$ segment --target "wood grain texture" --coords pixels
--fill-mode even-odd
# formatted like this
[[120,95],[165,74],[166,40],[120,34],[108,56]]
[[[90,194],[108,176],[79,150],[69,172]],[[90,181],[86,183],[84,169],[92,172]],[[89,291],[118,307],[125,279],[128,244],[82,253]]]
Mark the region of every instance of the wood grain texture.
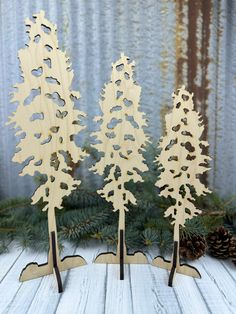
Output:
[[[27,311],[27,313],[32,313],[42,314],[48,311],[49,312],[54,312],[57,307],[58,304],[62,294],[58,294],[57,289],[56,283],[52,275],[48,275],[50,276],[45,276],[41,279],[40,284],[29,307]],[[61,277],[63,286],[65,287],[69,272],[68,270],[61,273]],[[69,252],[73,252],[74,255],[75,253],[75,247],[74,249],[69,245],[67,244],[63,253],[67,256]],[[44,300],[43,302],[41,301]]]
[[114,265],[107,265],[108,268],[107,273],[106,299],[105,308],[105,313],[107,314],[112,313],[117,314],[122,313],[126,314],[133,313],[132,292],[130,284],[130,280],[129,265],[125,265],[124,269],[125,275],[123,281],[117,280],[119,277],[119,268]]
[[88,262],[88,265],[84,268],[75,268],[69,271],[66,284],[67,288],[64,292],[60,299],[60,301],[55,311],[58,314],[71,313],[69,314],[78,313],[104,314],[106,294],[107,270],[107,265],[92,264],[93,259],[97,256],[98,253],[105,250],[107,246],[103,246],[96,247],[92,242],[89,247],[85,247],[81,246],[75,251],[82,253]]
[[22,74],[23,82],[16,84],[12,102],[17,102],[17,109],[9,119],[9,124],[14,124],[14,128],[17,130],[16,135],[20,136],[20,140],[17,146],[17,150],[12,161],[24,164],[20,175],[29,175],[34,176],[37,172],[46,177],[45,182],[38,187],[32,197],[32,205],[42,200],[44,205],[42,210],[48,212],[48,224],[50,247],[47,264],[41,265],[34,263],[29,264],[22,272],[19,280],[23,281],[52,273],[54,268],[52,246],[52,233],[56,236],[55,252],[58,269],[62,270],[86,264],[84,259],[79,256],[60,260],[57,239],[57,232],[55,216],[55,209],[60,209],[64,197],[69,195],[81,183],[70,175],[71,165],[84,157],[85,153],[74,143],[74,135],[80,132],[84,127],[80,125],[79,116],[85,117],[83,112],[74,109],[74,100],[80,97],[79,92],[70,90],[74,75],[71,69],[70,61],[65,52],[59,51],[56,26],[47,20],[44,12],[40,10],[40,14],[33,15],[33,19],[25,21],[29,38],[26,48],[20,50],[18,55]]
[[[202,275],[202,280],[195,280],[195,283],[199,290],[209,310],[209,312],[214,313],[218,313],[219,311],[222,313],[227,313],[231,311],[231,306],[227,300],[227,299],[224,294],[225,293],[222,293],[217,285],[217,281],[218,281],[217,277],[220,276],[225,276],[225,271],[221,271],[215,279],[214,277],[210,275],[211,271],[209,273],[210,268],[215,268],[216,260],[211,260],[213,259],[208,260],[207,269],[206,269],[201,260],[198,261],[190,264],[196,266]],[[235,271],[235,269],[231,269],[232,273],[233,275]],[[224,262],[225,264],[228,262]]]
[[187,265],[181,265],[179,259],[179,230],[180,226],[184,227],[186,220],[191,219],[201,212],[194,204],[195,196],[194,198],[193,189],[197,196],[204,195],[211,192],[200,180],[199,176],[203,174],[208,170],[208,163],[211,158],[204,154],[204,149],[209,146],[208,142],[201,139],[204,129],[201,115],[194,109],[193,94],[189,93],[183,86],[172,94],[173,100],[173,108],[172,112],[166,115],[166,135],[161,138],[159,146],[161,150],[160,154],[156,159],[160,166],[161,172],[160,177],[156,184],[160,189],[160,195],[167,198],[171,197],[175,203],[166,210],[164,215],[171,218],[171,223],[174,224],[174,248],[172,262],[165,261],[162,257],[158,257],[153,260],[153,265],[170,270],[170,278],[169,285],[172,285],[174,273],[177,272],[198,278],[200,277],[199,272],[194,268]]
[[[144,113],[140,111],[139,100],[140,102],[141,87],[134,81],[133,70],[135,63],[130,61],[129,58],[122,53],[120,59],[112,64],[112,70],[110,82],[106,84],[102,92],[101,97],[100,104],[102,115],[95,118],[96,122],[101,122],[99,131],[93,133],[92,135],[96,137],[97,142],[94,146],[102,155],[100,160],[90,169],[100,175],[107,175],[104,179],[105,183],[102,189],[97,192],[108,201],[112,203],[114,211],[119,211],[118,235],[118,241],[117,254],[108,253],[100,255],[95,261],[99,263],[120,263],[120,243],[123,242],[124,252],[124,263],[147,263],[146,257],[141,253],[137,253],[132,256],[127,255],[125,243],[125,213],[128,209],[127,205],[130,203],[136,205],[136,200],[133,194],[127,189],[126,184],[131,181],[135,182],[143,182],[140,173],[148,170],[147,166],[142,155],[142,151],[148,139],[144,132],[143,128],[147,126]],[[124,238],[120,239],[120,232],[123,232]]]
[[19,247],[18,247],[13,243],[12,242],[9,246],[9,252],[7,252],[1,255],[0,262],[0,282],[2,282],[5,276],[17,261],[22,253],[23,251],[23,249]]
[[[137,314],[148,313],[152,314],[157,313],[181,313],[178,301],[173,290],[169,288],[166,284],[168,276],[167,271],[160,268],[155,268],[150,265],[131,265],[130,268],[131,285],[133,301],[133,313]],[[168,302],[165,301],[168,299]]]
[[[88,266],[84,268],[75,268],[63,273],[63,280],[67,288],[60,296],[55,289],[55,284],[52,275],[21,283],[17,279],[17,274],[24,264],[32,260],[42,261],[47,257],[45,253],[41,254],[25,251],[19,254],[16,247],[12,247],[10,253],[0,260],[0,266],[7,263],[9,267],[5,269],[0,285],[0,313],[16,313],[20,314],[29,313],[73,313],[96,314],[111,313],[128,314],[183,313],[222,313],[226,314],[235,312],[236,307],[234,294],[236,290],[236,274],[235,267],[228,261],[222,261],[206,256],[190,264],[200,270],[202,275],[201,280],[178,274],[178,283],[171,289],[165,284],[168,280],[168,270],[153,267],[149,265],[125,265],[125,281],[115,280],[118,276],[118,267],[114,265],[105,265],[93,264],[92,261],[99,252],[106,250],[105,246],[96,246],[92,243],[86,247],[80,246],[73,253],[81,252],[88,262]],[[73,250],[69,245],[65,243],[65,250],[62,255],[66,255]],[[147,256],[153,258],[154,249]],[[12,259],[13,254],[18,256],[17,260]]]
[[[22,283],[18,281],[18,275],[21,270],[25,264],[31,260],[35,261],[39,256],[39,254],[37,253],[33,253],[28,251],[24,251],[19,257],[12,265],[8,272],[6,273],[4,278],[1,283],[0,300],[0,308],[2,312],[7,311],[11,303],[22,284]],[[9,264],[13,262],[9,258]]]
[[[235,281],[229,273],[229,272],[225,271],[225,269],[221,263],[214,263],[212,266],[212,259],[208,256],[204,257],[206,258],[200,260],[200,262],[203,267],[205,271],[208,275],[210,279],[214,282],[221,294],[224,298],[224,303],[226,303],[227,307],[236,312],[235,283]],[[232,269],[232,274],[236,275],[235,274],[235,269]],[[227,264],[229,262],[226,262],[226,266]]]
[[[17,291],[13,289],[11,298],[13,294],[14,296],[11,300],[9,296],[7,307],[6,306],[7,310],[6,312],[13,313],[19,313],[22,311],[27,312],[40,286],[42,279],[43,278],[37,278],[36,280],[30,281],[26,281],[24,285],[21,283],[18,287]],[[33,256],[33,252],[28,252],[31,259],[40,263],[42,263],[46,260],[47,256],[47,254],[46,253]],[[24,260],[24,262],[27,262],[31,260],[28,257],[28,261]],[[22,270],[18,266],[18,271]],[[15,278],[14,282],[17,282],[17,278]],[[50,278],[51,280],[54,278]],[[16,274],[15,271],[14,274]]]

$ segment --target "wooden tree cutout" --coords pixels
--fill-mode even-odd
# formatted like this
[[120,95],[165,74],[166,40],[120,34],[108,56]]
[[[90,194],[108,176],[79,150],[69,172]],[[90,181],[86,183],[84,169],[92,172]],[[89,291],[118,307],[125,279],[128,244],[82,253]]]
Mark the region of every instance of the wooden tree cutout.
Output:
[[101,122],[100,131],[93,133],[97,138],[98,143],[94,145],[97,150],[104,153],[100,160],[91,168],[96,174],[103,175],[107,169],[109,173],[105,179],[105,186],[97,192],[109,202],[113,204],[114,211],[119,211],[118,241],[117,254],[111,253],[103,253],[98,256],[95,261],[97,263],[116,263],[120,264],[120,279],[124,279],[124,263],[148,263],[145,255],[138,251],[133,255],[127,255],[125,243],[125,211],[128,211],[127,205],[129,202],[136,205],[136,200],[133,194],[126,188],[125,184],[133,179],[134,182],[143,181],[140,172],[148,170],[143,158],[141,151],[147,141],[143,128],[146,124],[143,113],[139,111],[139,103],[141,88],[134,82],[133,75],[134,62],[129,62],[129,58],[121,54],[121,58],[116,63],[112,64],[112,68],[111,81],[104,87],[100,104],[103,115],[94,119]]
[[159,179],[156,184],[161,190],[160,195],[166,197],[170,197],[175,200],[175,204],[169,207],[165,213],[165,217],[171,216],[174,227],[174,250],[171,262],[165,260],[161,257],[156,257],[153,261],[153,265],[161,267],[170,270],[169,285],[172,286],[173,279],[175,272],[199,278],[200,274],[196,269],[188,265],[181,265],[179,259],[179,230],[180,226],[184,226],[187,219],[190,219],[202,212],[194,206],[194,190],[196,195],[200,196],[211,192],[199,181],[199,176],[209,169],[208,162],[211,158],[203,154],[203,149],[208,146],[208,142],[201,139],[204,128],[200,114],[194,110],[193,97],[183,86],[173,94],[173,108],[172,112],[166,115],[166,135],[160,139],[160,144],[161,152],[157,160],[163,168]]
[[29,36],[29,42],[24,49],[19,50],[19,58],[22,72],[23,82],[15,86],[16,90],[12,101],[18,103],[17,109],[10,118],[9,123],[14,123],[14,128],[18,130],[15,135],[22,135],[13,159],[14,162],[23,163],[23,169],[20,175],[34,175],[38,173],[48,176],[46,182],[37,189],[32,197],[32,205],[42,200],[44,204],[43,211],[47,211],[50,246],[48,258],[48,263],[41,265],[34,263],[28,264],[21,274],[20,280],[23,281],[52,273],[56,274],[59,292],[63,291],[60,275],[60,271],[86,264],[85,260],[79,256],[67,257],[61,260],[59,256],[55,215],[55,208],[60,209],[63,197],[68,195],[81,183],[72,178],[69,173],[71,169],[68,161],[76,162],[85,156],[84,152],[74,143],[73,136],[83,129],[78,120],[78,116],[86,116],[81,112],[74,109],[74,100],[80,97],[79,92],[71,91],[70,87],[74,76],[69,59],[64,52],[59,50],[56,32],[56,26],[50,23],[44,16],[44,12],[40,10],[40,13],[33,16],[33,21],[26,19],[27,32]]

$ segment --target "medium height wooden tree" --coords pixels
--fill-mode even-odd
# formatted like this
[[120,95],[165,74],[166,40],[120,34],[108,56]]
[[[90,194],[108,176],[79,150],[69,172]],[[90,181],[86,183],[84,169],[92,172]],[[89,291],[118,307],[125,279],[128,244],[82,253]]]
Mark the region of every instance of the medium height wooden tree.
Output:
[[60,260],[57,239],[57,232],[55,216],[55,209],[61,209],[63,197],[69,195],[81,182],[73,179],[69,173],[71,169],[68,160],[76,162],[85,156],[84,152],[75,144],[73,137],[84,128],[78,120],[78,116],[85,116],[82,112],[74,109],[74,100],[80,97],[79,92],[71,91],[70,87],[74,76],[69,59],[64,52],[59,50],[56,32],[56,26],[49,22],[44,16],[44,12],[40,10],[40,13],[33,16],[33,21],[27,19],[25,24],[28,28],[29,42],[24,49],[19,50],[19,59],[22,72],[23,82],[15,86],[16,90],[12,101],[18,103],[17,109],[10,118],[10,123],[14,123],[14,128],[18,130],[16,134],[21,136],[13,161],[23,164],[23,169],[20,175],[29,175],[33,176],[37,173],[47,176],[46,182],[37,188],[32,198],[32,204],[42,201],[44,205],[42,210],[48,213],[48,226],[50,242],[50,248],[48,258],[48,263],[41,265],[34,263],[28,264],[21,274],[20,279],[22,281],[46,275],[54,272],[57,278],[59,291],[63,291],[59,271],[85,264],[84,259],[78,255]]
[[141,89],[135,82],[133,76],[133,72],[134,62],[130,62],[128,57],[121,53],[121,57],[116,63],[112,64],[111,81],[104,87],[100,104],[102,116],[96,118],[97,121],[101,121],[100,131],[94,133],[98,141],[94,146],[98,151],[103,153],[101,159],[90,169],[101,175],[107,173],[104,187],[97,192],[109,202],[113,204],[114,211],[119,211],[118,240],[117,254],[111,253],[104,253],[98,256],[96,260],[97,263],[120,263],[120,278],[123,279],[123,263],[147,263],[146,256],[139,252],[133,255],[127,255],[125,243],[125,212],[128,211],[128,203],[136,204],[136,200],[133,194],[126,188],[126,183],[132,180],[134,182],[143,181],[140,172],[148,170],[141,152],[147,140],[147,138],[142,128],[146,125],[144,115],[139,109],[139,104]]
[[208,142],[201,139],[204,128],[200,114],[194,110],[193,97],[183,86],[173,94],[173,108],[172,112],[166,115],[166,135],[160,139],[160,144],[161,152],[157,159],[161,166],[162,171],[159,179],[156,184],[160,189],[160,195],[166,197],[170,197],[175,200],[174,204],[167,209],[165,213],[165,217],[171,217],[174,228],[174,249],[172,262],[165,261],[162,257],[158,257],[153,260],[153,265],[171,270],[169,281],[169,285],[172,286],[173,277],[176,271],[180,273],[189,275],[195,277],[200,277],[199,272],[193,267],[186,265],[180,265],[179,258],[179,238],[180,226],[184,227],[186,220],[192,218],[202,212],[194,205],[195,195],[199,196],[210,192],[208,188],[199,180],[199,176],[209,169],[208,162],[211,158],[204,154],[203,150],[208,146]]

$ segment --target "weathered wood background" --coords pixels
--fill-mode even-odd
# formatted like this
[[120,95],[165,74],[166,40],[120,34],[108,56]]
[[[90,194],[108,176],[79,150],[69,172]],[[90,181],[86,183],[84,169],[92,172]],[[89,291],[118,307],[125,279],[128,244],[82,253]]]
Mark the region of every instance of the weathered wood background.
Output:
[[67,49],[72,61],[76,76],[73,87],[80,90],[82,97],[80,101],[81,109],[88,114],[88,128],[83,137],[86,138],[94,126],[92,118],[99,113],[98,100],[102,86],[110,77],[110,64],[117,59],[122,51],[136,61],[136,77],[142,88],[142,110],[147,113],[149,120],[149,131],[156,140],[163,132],[162,120],[172,103],[171,92],[184,83],[195,95],[196,107],[202,114],[207,125],[205,136],[210,142],[210,153],[213,158],[212,169],[208,179],[212,188],[224,195],[235,194],[236,188],[236,1],[232,0],[129,0],[36,0],[0,0],[0,121],[1,125],[0,148],[0,193],[2,197],[16,195],[29,195],[35,186],[31,178],[18,177],[19,166],[11,163],[11,158],[15,149],[16,140],[11,130],[4,126],[8,115],[16,107],[9,103],[12,86],[20,80],[19,65],[16,52],[28,41],[25,32],[24,19],[42,9],[46,11],[46,17],[58,25],[59,40],[62,48]]

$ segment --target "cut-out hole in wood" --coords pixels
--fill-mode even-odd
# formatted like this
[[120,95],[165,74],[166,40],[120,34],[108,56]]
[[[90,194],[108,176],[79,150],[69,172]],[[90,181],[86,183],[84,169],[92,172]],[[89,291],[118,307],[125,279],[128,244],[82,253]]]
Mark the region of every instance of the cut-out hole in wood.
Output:
[[55,92],[50,94],[49,92],[46,96],[50,99],[53,99],[51,100],[57,104],[57,105],[61,107],[65,106],[65,100],[60,97],[59,93]]
[[180,128],[180,124],[177,125],[172,127],[172,129],[174,132],[178,132]]
[[56,117],[60,119],[64,119],[67,115],[68,113],[69,112],[65,111],[56,110]]
[[125,106],[129,107],[132,106],[133,102],[132,101],[127,99],[128,98],[124,98],[123,101]]
[[34,38],[34,42],[39,43],[39,42],[41,38],[42,37],[38,34],[39,35],[35,35]]
[[185,136],[189,136],[192,137],[193,136],[191,132],[187,131],[182,131],[181,134]]
[[182,97],[183,101],[188,101],[189,100],[189,96],[184,94],[182,94]]
[[127,121],[129,121],[133,128],[139,129],[139,124],[136,122],[134,117],[126,114],[125,118],[126,118]]
[[175,139],[171,139],[168,145],[166,145],[165,149],[166,151],[171,149],[174,145],[178,143],[178,139],[177,138]]
[[130,77],[129,73],[125,72],[124,75],[125,79],[128,80],[130,79]]
[[116,70],[118,71],[122,71],[124,68],[124,64],[119,64],[117,65],[116,66]]
[[36,89],[32,89],[30,92],[30,93],[25,99],[23,103],[24,105],[28,105],[33,102],[34,99],[41,94],[41,89],[39,88],[34,88]]
[[51,52],[53,49],[53,47],[47,44],[46,43],[45,48],[48,52]]
[[35,133],[34,135],[38,140],[42,135],[42,133]]
[[195,151],[195,147],[190,143],[192,142],[186,142],[184,146],[185,146],[186,150],[187,150],[192,153],[193,152]]
[[52,137],[50,134],[47,138],[40,142],[41,145],[47,144],[51,142],[52,138]]
[[105,135],[109,138],[115,138],[116,136],[115,132],[106,132]]
[[35,114],[34,112],[30,118],[30,121],[41,120],[45,119],[44,118],[44,116],[43,112],[38,113],[37,111]]
[[182,121],[184,125],[187,125],[187,118],[182,118],[181,121],[181,123]]
[[[123,92],[118,90],[116,93],[116,98],[119,99],[123,94]],[[116,107],[117,107],[117,106],[116,105]]]
[[60,85],[60,82],[56,79],[58,78],[50,77],[46,77],[45,79],[47,83],[56,84]]
[[39,166],[42,165],[42,159],[34,163],[35,166]]
[[58,133],[59,130],[59,126],[54,126],[50,128],[50,131],[53,133]]
[[50,68],[52,68],[52,65],[51,58],[46,58],[45,60],[44,58],[44,63]]
[[40,77],[41,76],[43,72],[43,68],[42,67],[40,67],[36,69],[33,69],[31,72],[33,76]]
[[115,111],[119,111],[123,109],[122,108],[121,106],[116,106],[110,109],[110,111],[111,113]]
[[120,78],[119,80],[118,80],[114,83],[118,86],[120,86],[121,82]]
[[125,134],[124,136],[124,140],[126,140],[135,141],[135,137],[131,134]]
[[44,33],[49,34],[51,33],[51,28],[46,25],[42,24],[41,25],[41,29],[42,29]]
[[108,131],[110,129],[114,129],[116,126],[122,122],[122,119],[112,118],[108,124],[107,125]]

